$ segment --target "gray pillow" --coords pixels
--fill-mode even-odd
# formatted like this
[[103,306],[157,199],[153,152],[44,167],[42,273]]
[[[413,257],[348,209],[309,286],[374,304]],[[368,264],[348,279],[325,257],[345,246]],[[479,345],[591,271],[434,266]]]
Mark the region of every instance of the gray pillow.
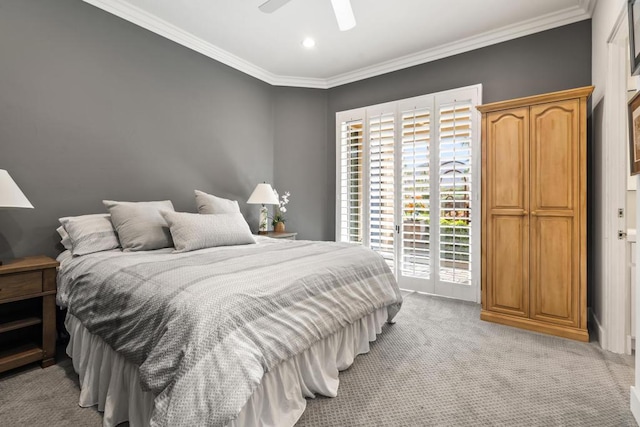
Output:
[[173,246],[170,231],[160,211],[173,211],[174,208],[171,201],[135,202],[123,202],[103,200],[104,205],[108,208],[111,215],[111,220],[119,238],[124,251],[138,251],[159,249]]
[[[68,234],[65,229],[62,225],[56,229],[61,238],[61,243],[65,248],[67,250],[72,250],[72,246],[71,241]],[[60,218],[59,221],[60,221],[64,218]]]
[[70,244],[70,249],[73,255],[78,256],[108,250],[115,249],[121,246],[108,214],[93,214],[73,217],[65,217],[58,219],[62,225],[58,230],[59,234],[63,237],[62,242],[66,249],[67,247],[65,243]]
[[195,189],[196,202],[199,214],[217,214],[236,213],[240,213],[240,209],[237,201],[221,198]]
[[212,247],[237,245],[254,244],[255,240],[246,221],[241,213],[215,214],[205,215],[164,211],[162,213],[170,228],[175,247],[175,252],[183,252]]

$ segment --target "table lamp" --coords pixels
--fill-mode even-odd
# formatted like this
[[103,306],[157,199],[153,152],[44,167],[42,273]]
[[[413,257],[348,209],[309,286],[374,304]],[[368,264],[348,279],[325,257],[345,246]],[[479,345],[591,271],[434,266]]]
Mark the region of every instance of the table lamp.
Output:
[[259,226],[259,234],[266,234],[267,232],[268,211],[265,205],[270,204],[274,205],[279,204],[279,200],[270,184],[266,183],[259,183],[256,187],[246,203],[251,204],[261,204],[262,206],[260,211]]
[[[33,208],[33,206],[22,192],[6,170],[0,169],[0,208]],[[0,259],[0,265],[2,265],[2,261]]]

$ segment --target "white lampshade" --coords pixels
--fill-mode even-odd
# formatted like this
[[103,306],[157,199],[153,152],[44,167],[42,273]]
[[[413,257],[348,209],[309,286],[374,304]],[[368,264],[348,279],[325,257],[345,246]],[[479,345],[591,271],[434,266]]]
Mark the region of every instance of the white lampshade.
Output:
[[256,187],[246,203],[253,204],[279,204],[278,198],[275,194],[273,189],[270,184],[266,183],[259,183]]
[[6,170],[0,169],[0,207],[21,208],[33,208],[33,206],[22,192]]

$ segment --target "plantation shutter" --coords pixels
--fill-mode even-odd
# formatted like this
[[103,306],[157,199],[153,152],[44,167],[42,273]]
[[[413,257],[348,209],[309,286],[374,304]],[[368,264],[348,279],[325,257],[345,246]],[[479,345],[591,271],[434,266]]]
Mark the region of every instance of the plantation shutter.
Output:
[[369,181],[370,185],[369,194],[369,247],[380,254],[384,258],[391,269],[395,272],[395,238],[394,161],[395,140],[394,113],[382,113],[369,118]]
[[340,234],[340,242],[362,243],[364,225],[363,224],[363,203],[364,195],[363,186],[364,182],[363,169],[363,156],[364,152],[363,141],[363,119],[342,122],[340,126],[340,177],[339,181],[340,195],[340,210],[339,214]]
[[470,250],[471,232],[472,148],[471,144],[472,114],[473,105],[469,102],[457,102],[439,106],[439,239],[440,243],[439,252],[441,280],[463,284],[469,283],[471,276],[471,254]]
[[404,276],[430,278],[430,165],[431,115],[428,108],[401,112],[401,157],[402,225],[401,247],[400,251],[401,261],[400,267]]

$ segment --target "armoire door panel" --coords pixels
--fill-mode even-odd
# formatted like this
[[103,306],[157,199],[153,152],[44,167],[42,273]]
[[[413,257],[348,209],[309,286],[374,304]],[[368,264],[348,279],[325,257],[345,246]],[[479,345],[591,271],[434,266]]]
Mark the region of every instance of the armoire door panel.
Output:
[[487,241],[488,266],[486,307],[490,310],[517,316],[527,317],[529,313],[528,247],[529,169],[529,113],[528,108],[518,108],[487,114],[486,124],[487,142],[485,168],[489,172],[485,188],[486,193]]
[[493,215],[491,225],[490,250],[489,254],[490,274],[488,278],[492,285],[488,289],[488,301],[487,308],[493,311],[525,317],[529,316],[528,261],[528,218],[524,216],[505,216]]
[[528,147],[527,142],[529,130],[527,107],[512,110],[497,112],[488,115],[488,132],[490,144],[488,152],[488,167],[491,172],[489,180],[490,202],[490,209],[503,208],[515,208],[524,209],[528,199],[527,181],[526,174],[528,174]]
[[579,161],[580,135],[579,100],[574,99],[531,106],[531,129],[530,133],[531,169],[530,185],[531,197],[531,242],[532,246],[530,282],[530,318],[570,326],[578,326],[579,273],[577,260],[580,256],[579,218],[577,214],[579,206]]
[[577,326],[578,286],[578,264],[576,255],[579,249],[578,244],[576,223],[572,217],[551,216],[545,217],[537,216],[531,220],[532,254],[531,259],[531,318],[568,326]]
[[580,133],[579,128],[579,99],[531,106],[531,182],[532,210],[549,209],[574,209],[578,190],[575,184],[579,182],[576,175],[579,160],[578,153]]

